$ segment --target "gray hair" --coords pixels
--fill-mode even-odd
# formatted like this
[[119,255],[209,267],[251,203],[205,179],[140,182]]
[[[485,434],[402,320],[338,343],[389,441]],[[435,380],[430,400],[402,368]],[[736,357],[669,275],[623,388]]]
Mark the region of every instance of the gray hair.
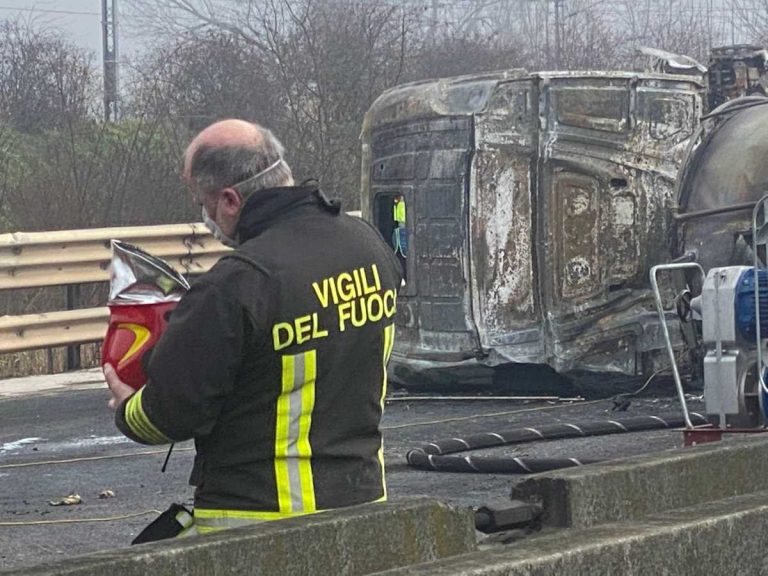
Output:
[[268,188],[288,185],[292,180],[292,171],[283,158],[284,147],[269,129],[261,128],[263,138],[258,146],[218,146],[202,145],[194,152],[191,162],[190,175],[197,183],[201,190],[207,193],[227,187],[237,187],[238,191],[246,198],[255,191]]

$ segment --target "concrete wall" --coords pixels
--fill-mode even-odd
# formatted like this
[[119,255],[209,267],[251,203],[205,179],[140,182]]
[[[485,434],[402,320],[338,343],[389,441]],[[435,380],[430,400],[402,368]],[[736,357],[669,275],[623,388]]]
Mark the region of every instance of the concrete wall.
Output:
[[640,522],[613,523],[584,530],[561,530],[517,543],[418,566],[414,566],[383,572],[388,576],[436,576],[463,575],[484,576],[697,576],[712,574],[727,576],[763,576],[768,573],[768,556],[764,552],[768,523],[768,491],[757,494],[741,496],[650,517]]
[[238,574],[280,576],[318,575],[323,576],[355,576],[439,559],[476,550],[473,516],[470,510],[453,508],[433,500],[415,499],[395,504],[372,504],[323,513],[307,517],[260,524],[207,535],[147,544],[117,551],[93,554],[56,563],[12,571],[0,571],[2,575],[35,576],[163,576],[168,575],[213,576]]
[[607,522],[636,519],[658,512],[768,489],[768,440],[761,438],[730,437],[720,442],[619,460],[607,463],[538,474],[518,484],[512,491],[512,498],[542,502],[544,508],[544,522],[549,525],[562,527],[583,528]]

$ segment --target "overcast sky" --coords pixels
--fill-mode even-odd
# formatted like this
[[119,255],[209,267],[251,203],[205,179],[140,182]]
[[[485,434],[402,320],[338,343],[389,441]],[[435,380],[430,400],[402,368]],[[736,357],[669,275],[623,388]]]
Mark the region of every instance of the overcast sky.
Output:
[[[101,63],[101,0],[0,0],[0,19],[4,19],[19,16],[25,19],[32,19],[37,24],[57,30],[77,44],[94,52],[97,62]],[[119,48],[121,52],[131,49],[131,45],[125,33],[121,30],[120,44]]]
[[[101,0],[0,0],[0,20],[13,17],[32,18],[36,24],[49,27],[59,31],[75,43],[94,52],[97,63],[101,64]],[[140,45],[140,41],[129,34],[129,30],[119,24],[119,49],[122,61],[127,61]],[[723,0],[714,0],[713,4],[720,15],[724,5]],[[131,0],[119,0],[119,11],[123,12],[126,6],[130,6]]]

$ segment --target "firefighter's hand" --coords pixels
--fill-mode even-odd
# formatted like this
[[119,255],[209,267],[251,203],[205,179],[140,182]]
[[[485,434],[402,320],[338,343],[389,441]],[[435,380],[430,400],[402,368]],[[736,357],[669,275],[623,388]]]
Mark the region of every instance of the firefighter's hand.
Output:
[[112,396],[108,403],[108,407],[114,411],[120,404],[134,393],[134,389],[120,380],[114,369],[110,364],[105,364],[103,370],[104,376]]

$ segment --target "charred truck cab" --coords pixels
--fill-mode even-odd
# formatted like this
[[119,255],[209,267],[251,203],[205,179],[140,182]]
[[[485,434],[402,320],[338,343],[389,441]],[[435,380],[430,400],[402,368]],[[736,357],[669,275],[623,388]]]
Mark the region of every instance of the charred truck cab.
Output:
[[664,362],[664,346],[648,283],[650,266],[671,259],[669,232],[675,200],[675,180],[684,152],[701,114],[702,85],[690,77],[622,73],[533,73],[511,71],[422,82],[394,88],[378,98],[367,114],[363,129],[362,216],[375,224],[400,258],[407,276],[398,300],[397,335],[390,367],[395,382],[441,384],[491,377],[494,367],[521,364],[547,365],[561,373],[582,370],[638,375],[651,372]]

